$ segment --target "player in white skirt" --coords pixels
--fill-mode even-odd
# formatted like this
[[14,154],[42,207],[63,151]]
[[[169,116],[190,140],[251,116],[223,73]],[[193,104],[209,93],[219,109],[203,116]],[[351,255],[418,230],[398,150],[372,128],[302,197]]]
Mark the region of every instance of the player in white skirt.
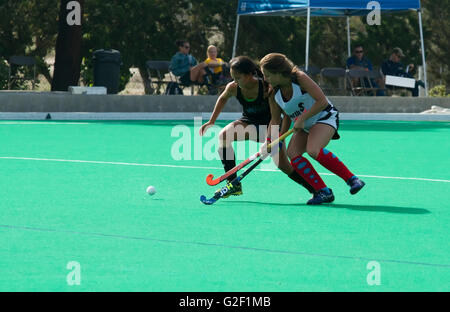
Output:
[[[339,139],[338,129],[339,123],[339,115],[338,111],[327,98],[319,86],[306,74],[300,70],[283,54],[271,53],[261,59],[260,64],[265,80],[270,83],[273,89],[269,99],[271,113],[270,132],[271,126],[280,124],[282,114],[294,120],[294,133],[288,146],[287,153],[293,167],[315,190],[314,196],[306,204],[315,205],[334,201],[334,196],[332,190],[328,188],[310,162],[302,155],[306,152],[323,166],[343,179],[350,187],[350,194],[356,194],[366,184],[357,177],[331,152],[325,148],[331,139]],[[266,144],[260,149],[264,151]],[[268,134],[268,138],[275,139]]]

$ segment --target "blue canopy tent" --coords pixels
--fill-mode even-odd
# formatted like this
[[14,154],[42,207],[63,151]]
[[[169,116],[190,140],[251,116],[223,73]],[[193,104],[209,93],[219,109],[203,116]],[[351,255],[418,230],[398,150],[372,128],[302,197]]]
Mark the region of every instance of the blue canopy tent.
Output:
[[[238,33],[239,19],[240,15],[271,16],[307,16],[307,22],[306,46],[305,61],[305,67],[308,69],[309,57],[310,16],[327,17],[347,17],[347,30],[348,54],[350,57],[350,16],[361,16],[368,15],[375,7],[373,1],[369,0],[239,0],[238,5],[237,17],[232,57],[235,56]],[[413,10],[418,11],[419,20],[422,56],[426,96],[428,93],[427,74],[426,65],[420,0],[378,0],[380,10],[384,13],[395,13]]]

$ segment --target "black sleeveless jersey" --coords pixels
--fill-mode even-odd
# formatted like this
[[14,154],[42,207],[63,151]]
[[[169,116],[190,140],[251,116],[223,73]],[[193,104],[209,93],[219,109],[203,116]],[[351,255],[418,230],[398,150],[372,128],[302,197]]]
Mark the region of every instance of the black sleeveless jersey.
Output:
[[237,95],[236,97],[241,105],[243,106],[243,116],[252,121],[252,123],[264,125],[268,125],[271,119],[270,107],[268,98],[264,98],[264,87],[262,79],[258,79],[259,83],[258,90],[258,95],[256,99],[249,101],[244,98],[242,94],[241,88],[237,85]]

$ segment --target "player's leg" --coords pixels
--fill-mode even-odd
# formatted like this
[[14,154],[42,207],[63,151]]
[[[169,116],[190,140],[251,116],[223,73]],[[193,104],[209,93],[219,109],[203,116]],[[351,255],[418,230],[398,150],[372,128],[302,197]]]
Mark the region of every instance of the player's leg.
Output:
[[351,194],[355,194],[364,186],[364,182],[362,181],[353,174],[337,156],[325,148],[335,133],[336,130],[328,124],[318,123],[311,127],[306,149],[308,154],[319,162],[323,166],[343,179],[351,188],[350,190]]
[[284,141],[278,153],[272,156],[272,159],[276,166],[291,179],[295,182],[301,185],[311,193],[314,193],[315,191],[311,184],[310,184],[294,169],[289,160],[287,155],[286,145]]
[[[274,147],[271,152],[272,160],[276,166],[292,180],[297,183],[301,185],[311,193],[315,192],[314,188],[300,175],[294,169],[289,160],[287,155],[286,142],[284,141],[278,144],[280,145]],[[258,134],[259,142],[264,143],[267,137],[267,128],[259,128]],[[279,133],[279,127],[275,127],[271,131],[276,137]],[[275,135],[274,131],[278,131]]]
[[[224,127],[219,134],[219,150],[218,150],[220,158],[224,167],[225,173],[236,166],[234,150],[232,144],[234,140],[234,136],[235,122],[231,122],[231,123]],[[236,177],[236,173],[227,178],[227,180],[231,181]]]
[[191,68],[190,73],[191,81],[202,83],[204,82],[204,76],[206,75],[206,71],[205,70],[206,64],[202,63],[199,64]]
[[[223,164],[225,172],[227,172],[236,166],[235,153],[232,144],[234,141],[238,141],[247,140],[252,137],[251,131],[253,128],[255,132],[254,136],[256,137],[256,129],[250,125],[241,120],[237,120],[225,126],[219,134],[219,155]],[[230,195],[242,195],[242,187],[240,183],[234,188],[236,189],[229,192],[227,197]],[[235,173],[226,178],[229,182],[233,181],[237,177],[237,173]]]
[[311,204],[315,204],[328,203],[334,201],[334,196],[331,189],[328,188],[320,176],[309,161],[303,155],[307,148],[308,134],[302,130],[294,134],[289,144],[287,152],[288,156],[291,160],[290,164],[295,171],[310,185],[311,185],[314,191],[314,196],[306,203]]

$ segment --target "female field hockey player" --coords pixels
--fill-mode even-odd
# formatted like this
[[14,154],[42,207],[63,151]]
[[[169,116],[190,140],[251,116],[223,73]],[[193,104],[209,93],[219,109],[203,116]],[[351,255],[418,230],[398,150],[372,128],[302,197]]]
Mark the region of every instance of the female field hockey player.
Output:
[[[209,121],[202,125],[199,132],[201,136],[206,132],[208,128],[214,124],[227,102],[229,98],[235,96],[243,108],[243,113],[241,118],[228,124],[219,134],[219,154],[224,167],[225,173],[236,166],[232,142],[240,140],[251,140],[263,143],[267,132],[259,134],[260,129],[260,125],[264,125],[265,131],[271,119],[270,109],[268,101],[268,85],[262,78],[262,74],[258,66],[249,58],[244,56],[240,56],[230,60],[230,73],[234,81],[228,83],[224,91],[218,98],[214,109]],[[305,181],[292,167],[287,158],[284,144],[280,149],[278,157],[274,158],[275,165],[297,183],[305,187],[310,193],[314,193],[314,188]],[[238,183],[225,197],[242,194],[242,186]],[[285,129],[281,128],[281,134],[288,130],[290,124],[286,124]],[[232,181],[237,175],[236,173],[228,177],[228,181]]]
[[[353,174],[336,155],[325,148],[331,139],[339,139],[338,129],[339,121],[338,111],[331,103],[317,84],[307,75],[301,71],[283,54],[271,53],[261,59],[260,64],[265,79],[273,88],[269,101],[271,110],[271,125],[280,124],[281,114],[293,120],[297,118],[293,125],[294,133],[289,144],[287,151],[293,169],[314,187],[314,196],[306,203],[311,205],[331,202],[335,199],[332,190],[328,188],[308,160],[302,156],[306,152],[323,166],[343,179],[350,187],[350,194],[356,194],[366,184]],[[265,145],[260,150],[264,152]]]

